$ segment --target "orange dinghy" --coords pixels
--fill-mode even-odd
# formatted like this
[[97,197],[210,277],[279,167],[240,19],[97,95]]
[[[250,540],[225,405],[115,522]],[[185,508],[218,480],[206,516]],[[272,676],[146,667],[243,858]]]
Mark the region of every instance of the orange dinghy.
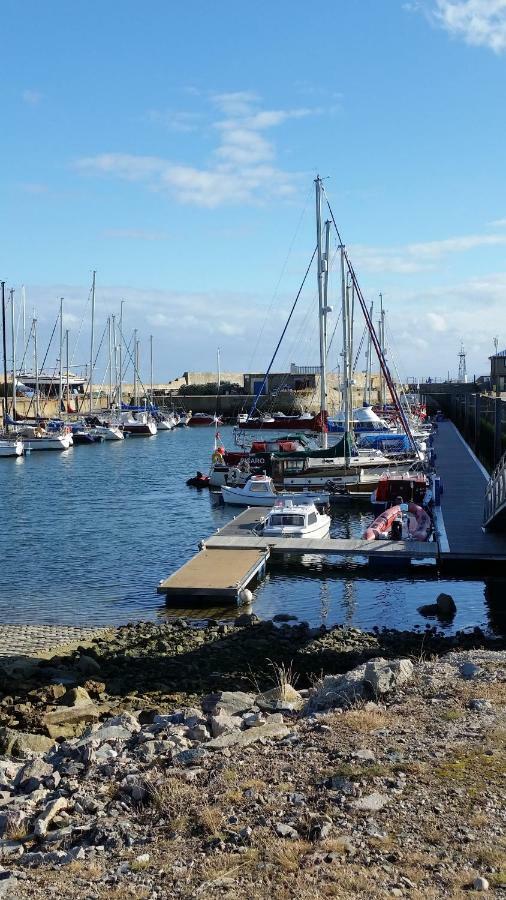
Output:
[[365,532],[363,537],[367,540],[405,540],[428,541],[431,530],[431,520],[427,512],[421,507],[411,502],[397,505],[390,507],[378,516]]

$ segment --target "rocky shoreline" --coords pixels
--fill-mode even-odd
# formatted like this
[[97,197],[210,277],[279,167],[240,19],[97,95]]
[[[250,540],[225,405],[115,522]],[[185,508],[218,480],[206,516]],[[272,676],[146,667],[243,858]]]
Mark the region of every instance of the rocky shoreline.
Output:
[[253,616],[240,616],[232,626],[212,621],[198,629],[181,620],[167,625],[132,624],[46,656],[4,664],[0,689],[0,898],[186,898],[198,896],[235,898],[404,897],[417,898],[466,897],[475,890],[499,897],[506,891],[506,813],[504,805],[506,714],[506,650],[503,642],[489,639],[479,630],[447,637],[438,632],[361,631],[351,628],[311,629],[304,623],[260,622]]

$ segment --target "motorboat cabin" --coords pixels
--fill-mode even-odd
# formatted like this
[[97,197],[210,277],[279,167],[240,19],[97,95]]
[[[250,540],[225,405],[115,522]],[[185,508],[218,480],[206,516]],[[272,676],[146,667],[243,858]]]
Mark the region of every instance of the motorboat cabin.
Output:
[[262,530],[262,535],[267,536],[293,538],[300,538],[321,539],[329,536],[331,518],[326,514],[320,513],[314,503],[301,504],[292,500],[276,500],[276,502],[264,523]]

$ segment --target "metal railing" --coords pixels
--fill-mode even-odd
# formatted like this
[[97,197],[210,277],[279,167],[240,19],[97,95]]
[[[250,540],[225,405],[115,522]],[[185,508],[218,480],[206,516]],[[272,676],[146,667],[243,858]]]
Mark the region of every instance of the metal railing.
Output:
[[499,514],[503,512],[506,504],[506,452],[500,460],[493,473],[487,486],[485,497],[484,516],[484,526],[487,527],[491,525]]

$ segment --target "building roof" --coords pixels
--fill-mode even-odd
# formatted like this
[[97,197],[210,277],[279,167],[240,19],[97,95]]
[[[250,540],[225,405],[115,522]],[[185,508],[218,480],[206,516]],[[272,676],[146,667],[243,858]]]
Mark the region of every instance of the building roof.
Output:
[[496,353],[489,357],[489,359],[491,359],[501,357],[506,357],[506,349]]

